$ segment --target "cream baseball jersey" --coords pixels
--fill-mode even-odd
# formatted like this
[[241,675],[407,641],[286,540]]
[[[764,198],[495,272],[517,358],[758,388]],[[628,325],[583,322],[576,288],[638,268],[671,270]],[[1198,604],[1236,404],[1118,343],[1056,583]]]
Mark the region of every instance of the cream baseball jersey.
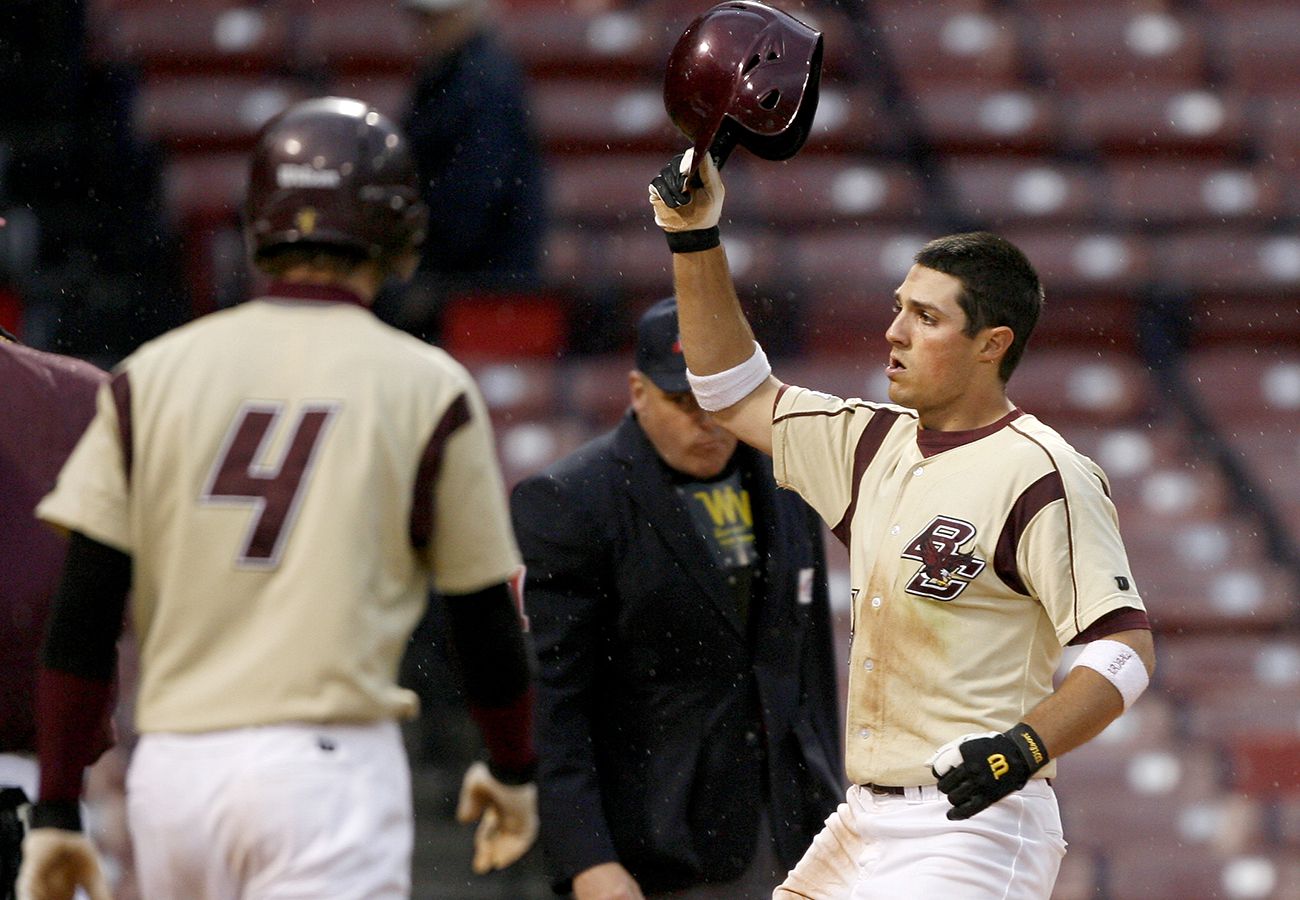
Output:
[[351,295],[338,289],[277,285],[272,296],[204,317],[145,345],[123,362],[99,394],[96,416],[37,514],[133,556],[132,616],[142,657],[136,721],[139,730],[193,732],[278,722],[363,722],[415,714],[416,696],[394,683],[398,665],[431,583],[444,593],[467,593],[509,580],[520,567],[484,404],[469,374],[445,353],[381,323]]
[[[939,745],[969,732],[1006,730],[1048,695],[1065,644],[1106,613],[1123,608],[1144,609],[1130,572],[1105,474],[1046,425],[1017,410],[991,426],[970,432],[933,432],[920,429],[914,411],[891,405],[841,399],[792,386],[783,388],[774,410],[773,455],[777,482],[802,494],[850,550],[852,619],[846,727],[846,769],[852,782],[910,786],[935,783],[926,761]],[[1053,775],[1052,762],[1037,777]]]

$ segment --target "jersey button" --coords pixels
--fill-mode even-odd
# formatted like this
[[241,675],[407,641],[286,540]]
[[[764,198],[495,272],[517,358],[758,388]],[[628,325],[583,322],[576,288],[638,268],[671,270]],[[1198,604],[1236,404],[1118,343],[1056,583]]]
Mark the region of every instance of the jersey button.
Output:
[[895,524],[890,529],[890,535],[897,535],[900,533],[901,529],[899,525]]
[[874,660],[869,658],[863,661],[863,669],[868,672],[874,671]]
[[914,477],[920,477],[924,471],[922,467],[916,467],[912,473]]
[[871,606],[874,608],[879,608],[882,604],[882,598],[878,596],[871,598]]
[[871,734],[870,730],[867,728],[861,728],[858,733],[861,739],[866,740],[870,738]]

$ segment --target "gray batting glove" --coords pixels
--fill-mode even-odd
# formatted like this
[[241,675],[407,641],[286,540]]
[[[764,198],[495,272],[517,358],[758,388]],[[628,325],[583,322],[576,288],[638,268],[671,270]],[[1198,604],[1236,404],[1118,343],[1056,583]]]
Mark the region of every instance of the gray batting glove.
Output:
[[480,761],[470,766],[463,779],[457,811],[457,820],[463,823],[479,822],[475,835],[472,867],[475,874],[483,874],[512,865],[531,848],[538,835],[537,790],[535,784],[507,785],[493,777],[486,764]]
[[719,173],[710,154],[706,153],[698,171],[699,183],[687,185],[686,181],[693,157],[693,148],[672,160],[649,185],[649,198],[654,211],[656,223],[667,232],[707,230],[718,225],[725,196],[725,190]]
[[40,827],[31,830],[23,840],[23,858],[16,883],[18,900],[72,900],[77,889],[82,888],[91,900],[111,900],[111,895],[100,864],[98,854],[87,837],[80,832],[56,828]]

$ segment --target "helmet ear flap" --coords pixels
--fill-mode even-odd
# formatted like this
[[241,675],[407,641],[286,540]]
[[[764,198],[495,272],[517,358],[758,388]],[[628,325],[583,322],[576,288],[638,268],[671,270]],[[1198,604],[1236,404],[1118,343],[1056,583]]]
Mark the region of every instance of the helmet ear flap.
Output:
[[816,109],[822,59],[822,35],[789,14],[753,0],[727,0],[702,13],[683,32],[670,54],[664,84],[665,108],[677,128],[691,140],[696,152],[690,176],[707,150],[720,166],[736,143],[765,159],[787,159],[799,151],[809,134]]
[[803,89],[795,116],[788,126],[776,134],[767,135],[745,129],[739,129],[738,140],[748,150],[763,159],[777,161],[791,158],[802,148],[810,134],[818,105],[823,44],[819,35],[810,63],[808,79]]

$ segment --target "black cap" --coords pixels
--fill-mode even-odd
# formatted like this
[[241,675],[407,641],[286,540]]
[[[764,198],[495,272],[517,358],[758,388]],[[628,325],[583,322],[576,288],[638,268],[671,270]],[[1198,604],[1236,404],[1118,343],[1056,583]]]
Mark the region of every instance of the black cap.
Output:
[[686,375],[687,369],[680,341],[676,303],[675,298],[669,297],[655,303],[643,314],[637,326],[636,367],[658,387],[668,393],[683,393],[691,390]]

